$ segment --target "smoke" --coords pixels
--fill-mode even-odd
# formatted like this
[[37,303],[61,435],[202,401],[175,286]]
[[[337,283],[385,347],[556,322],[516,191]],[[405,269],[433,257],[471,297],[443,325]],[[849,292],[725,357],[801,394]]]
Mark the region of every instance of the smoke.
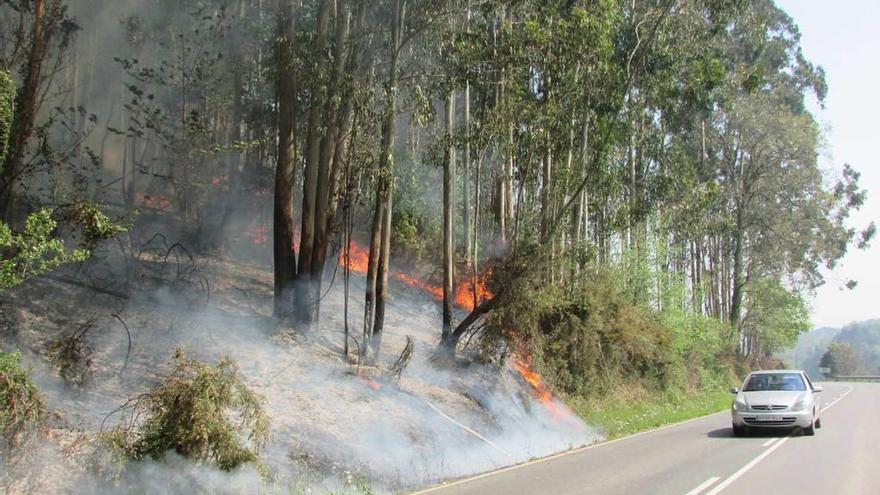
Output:
[[[70,302],[52,301],[59,290],[48,281],[35,281],[20,289],[15,302],[29,298],[30,304],[18,306],[19,342],[28,351],[23,357],[53,413],[57,414],[60,432],[98,433],[107,415],[130,397],[147,391],[159,381],[175,348],[184,347],[190,355],[212,363],[225,354],[235,359],[249,386],[264,397],[272,427],[264,461],[271,483],[250,466],[229,474],[170,454],[163,459],[128,463],[117,477],[102,476],[82,466],[83,459],[67,454],[66,468],[47,492],[77,493],[270,493],[304,485],[314,489],[352,488],[353,479],[369,479],[374,489],[400,490],[495,469],[596,441],[600,435],[563,408],[550,408],[536,399],[530,386],[512,369],[500,370],[476,364],[455,369],[436,367],[430,360],[436,345],[438,311],[433,299],[401,286],[389,305],[379,369],[357,367],[341,359],[342,284],[332,287],[323,301],[321,326],[309,334],[278,332],[269,315],[269,298],[270,273],[251,267],[218,262],[203,268],[213,287],[212,304],[194,307],[168,287],[136,293],[120,314],[131,330],[132,349],[127,368],[121,371],[129,343],[117,321],[104,317],[89,334],[93,365],[89,380],[80,388],[69,387],[40,353],[49,335],[69,329],[72,321],[66,314],[106,308],[111,302],[84,290],[65,292]],[[415,340],[414,357],[397,384],[382,375],[401,351],[408,334]],[[354,302],[363,289],[361,280],[355,278],[352,290]],[[362,307],[354,303],[349,315],[362,315]],[[111,416],[104,426],[108,428],[121,418]]]

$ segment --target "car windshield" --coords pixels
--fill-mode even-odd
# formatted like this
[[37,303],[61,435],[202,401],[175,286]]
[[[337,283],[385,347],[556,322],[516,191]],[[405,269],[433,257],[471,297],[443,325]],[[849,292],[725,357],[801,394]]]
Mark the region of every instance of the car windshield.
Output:
[[771,373],[769,374],[757,374],[752,376],[748,381],[743,390],[744,392],[763,391],[806,391],[806,386],[800,374],[796,373]]

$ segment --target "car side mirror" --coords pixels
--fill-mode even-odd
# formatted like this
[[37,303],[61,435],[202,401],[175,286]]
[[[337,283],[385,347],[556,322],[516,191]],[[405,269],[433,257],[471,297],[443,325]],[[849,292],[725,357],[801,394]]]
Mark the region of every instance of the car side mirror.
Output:
[[818,385],[813,387],[813,392],[815,393],[819,393],[824,391],[823,387]]
[[739,393],[739,389],[737,387],[733,387],[730,389],[730,393],[733,394],[737,394]]

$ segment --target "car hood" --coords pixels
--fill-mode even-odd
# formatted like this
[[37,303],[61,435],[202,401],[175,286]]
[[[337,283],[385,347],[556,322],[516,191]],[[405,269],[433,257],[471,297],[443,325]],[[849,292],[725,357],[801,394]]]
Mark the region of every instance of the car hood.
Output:
[[741,395],[743,402],[749,405],[766,405],[770,404],[790,406],[807,394],[802,391],[755,391],[753,392],[742,392]]

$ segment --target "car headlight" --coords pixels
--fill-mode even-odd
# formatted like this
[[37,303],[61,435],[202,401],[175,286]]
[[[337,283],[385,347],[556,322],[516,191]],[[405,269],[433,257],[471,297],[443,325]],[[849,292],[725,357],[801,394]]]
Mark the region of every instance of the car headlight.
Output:
[[734,410],[740,412],[746,411],[749,407],[744,403],[738,401],[734,401],[733,406]]
[[794,411],[802,411],[807,408],[806,407],[806,401],[802,399],[797,401],[791,406],[791,410]]

